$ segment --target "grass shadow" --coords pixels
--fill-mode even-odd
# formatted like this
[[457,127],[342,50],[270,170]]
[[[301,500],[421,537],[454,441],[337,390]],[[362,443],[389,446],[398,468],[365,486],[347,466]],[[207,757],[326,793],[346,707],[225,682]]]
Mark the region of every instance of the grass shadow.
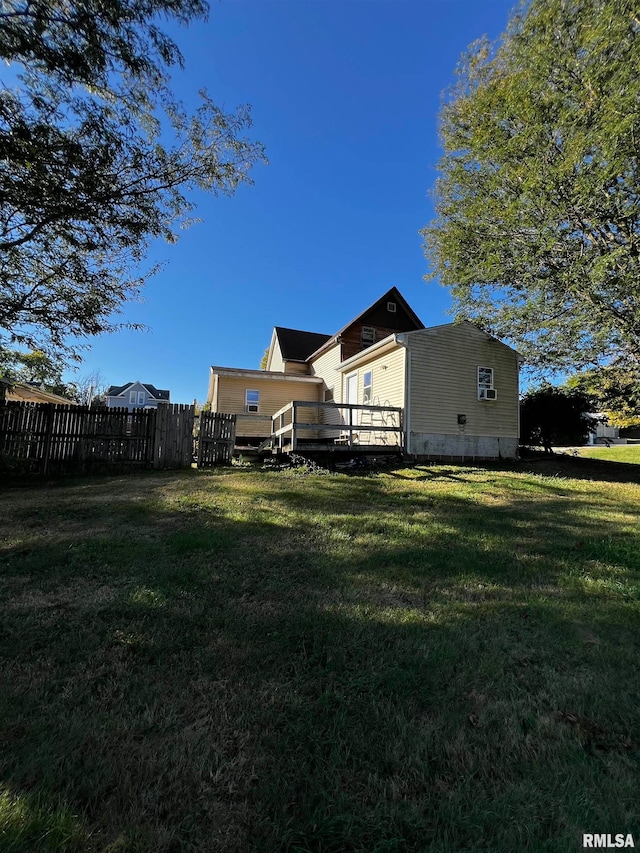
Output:
[[9,792],[76,815],[81,832],[56,847],[45,831],[13,846],[18,853],[34,850],[386,851],[541,850],[577,849],[580,831],[604,825],[637,832],[636,789],[640,745],[638,603],[640,599],[636,493],[601,492],[627,520],[612,528],[612,513],[575,485],[556,483],[496,469],[469,473],[472,482],[443,474],[423,481],[384,477],[300,477],[258,473],[153,476],[139,480],[67,481],[64,486],[4,494],[0,500],[5,535],[0,551],[2,781]]

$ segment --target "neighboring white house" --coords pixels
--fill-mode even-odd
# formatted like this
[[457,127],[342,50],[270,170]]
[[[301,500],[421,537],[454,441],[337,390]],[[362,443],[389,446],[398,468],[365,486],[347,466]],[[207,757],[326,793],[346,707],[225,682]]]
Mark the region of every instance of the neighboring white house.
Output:
[[[467,322],[426,328],[395,287],[333,336],[275,327],[264,371],[211,366],[208,398],[212,411],[237,414],[237,437],[252,444],[275,433],[272,416],[293,400],[311,403],[302,407],[301,421],[310,427],[300,433],[302,440],[339,444],[341,426],[368,426],[357,439],[362,443],[385,445],[393,439],[393,426],[398,426],[405,454],[419,458],[515,458],[519,436],[519,367],[522,359],[516,351]],[[340,409],[341,404],[389,408],[389,412]],[[317,404],[332,403],[331,409]]]
[[156,389],[154,385],[137,381],[127,383],[121,386],[110,386],[105,395],[108,408],[125,407],[131,411],[141,408],[157,408],[158,404],[170,403],[170,391]]
[[589,445],[600,444],[627,444],[626,438],[620,438],[620,428],[609,425],[607,415],[603,413],[595,413],[590,415],[594,422],[594,428],[589,434]]

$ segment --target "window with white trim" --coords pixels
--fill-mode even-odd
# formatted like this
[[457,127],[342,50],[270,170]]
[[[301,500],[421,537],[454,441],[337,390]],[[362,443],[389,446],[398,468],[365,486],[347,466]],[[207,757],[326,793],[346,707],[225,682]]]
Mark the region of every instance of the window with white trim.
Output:
[[365,372],[363,376],[363,404],[367,404],[371,405],[373,397],[372,392],[372,370]]
[[133,405],[135,405],[136,401],[136,392],[134,391],[130,391],[129,396],[129,403]]
[[478,399],[483,400],[493,400],[497,399],[497,394],[494,388],[494,372],[493,368],[481,366],[478,366],[477,373]]
[[493,368],[478,366],[478,388],[493,388]]
[[361,343],[364,349],[376,342],[376,328],[368,326],[362,326],[361,331]]
[[396,303],[392,301],[388,301],[387,304],[387,311],[390,313],[396,313]]
[[259,391],[255,390],[246,390],[245,409],[246,413],[259,413]]
[[143,391],[138,391],[137,396],[137,401],[138,405],[144,405],[146,401],[146,393]]

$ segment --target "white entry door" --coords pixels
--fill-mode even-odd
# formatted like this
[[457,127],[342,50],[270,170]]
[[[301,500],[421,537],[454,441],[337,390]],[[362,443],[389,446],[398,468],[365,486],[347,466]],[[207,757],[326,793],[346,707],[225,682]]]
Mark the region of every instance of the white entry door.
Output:
[[[354,373],[346,377],[345,402],[348,404],[358,404],[358,373]],[[359,412],[356,409],[352,414],[352,424],[357,425],[359,421],[358,416]],[[345,411],[345,419],[348,425],[349,421],[349,415],[348,411]]]

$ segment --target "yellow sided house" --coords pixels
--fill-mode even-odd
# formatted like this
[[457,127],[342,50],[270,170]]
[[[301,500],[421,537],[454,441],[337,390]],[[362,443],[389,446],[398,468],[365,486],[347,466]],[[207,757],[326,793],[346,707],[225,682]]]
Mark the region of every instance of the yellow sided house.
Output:
[[519,432],[519,370],[521,359],[516,351],[466,321],[426,328],[395,287],[333,335],[274,327],[264,371],[211,366],[208,399],[212,411],[237,414],[236,444],[283,452],[397,452],[416,459],[483,459],[516,458]]

